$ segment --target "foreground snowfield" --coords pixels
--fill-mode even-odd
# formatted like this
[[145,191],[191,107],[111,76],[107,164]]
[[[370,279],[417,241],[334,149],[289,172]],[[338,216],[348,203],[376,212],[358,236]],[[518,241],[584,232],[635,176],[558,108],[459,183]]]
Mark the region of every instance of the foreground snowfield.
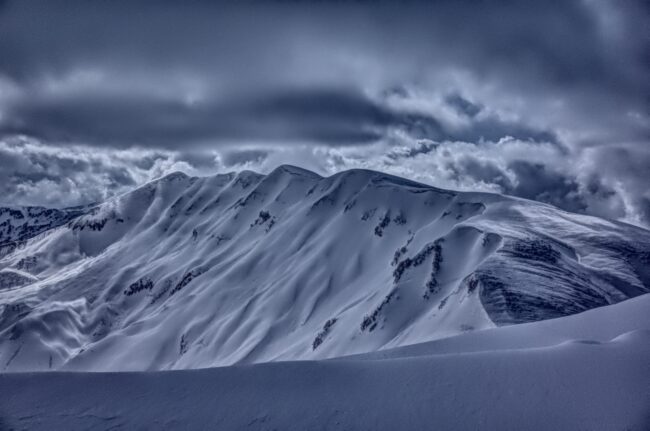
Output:
[[441,340],[364,355],[321,361],[280,362],[180,371],[113,373],[12,373],[0,375],[0,429],[53,430],[109,429],[336,430],[413,430],[430,429],[453,430],[647,430],[650,426],[650,295],[645,295],[613,305],[558,319],[473,332]]

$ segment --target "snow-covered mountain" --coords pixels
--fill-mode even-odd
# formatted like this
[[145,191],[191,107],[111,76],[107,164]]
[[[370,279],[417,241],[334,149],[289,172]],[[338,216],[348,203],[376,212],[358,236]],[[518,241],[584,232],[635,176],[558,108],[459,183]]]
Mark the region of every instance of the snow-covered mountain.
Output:
[[404,346],[487,328],[565,316],[628,299],[650,291],[650,232],[641,228],[588,216],[571,214],[545,204],[493,194],[451,192],[375,172],[356,169],[325,178],[295,167],[282,166],[265,176],[251,172],[197,178],[175,173],[95,206],[62,210],[0,210],[2,252],[0,256],[0,370],[166,370],[282,360],[328,358]]
[[53,209],[33,206],[31,207],[0,207],[0,257],[12,252],[25,241],[43,232],[62,225],[74,218],[87,212],[91,206],[84,206],[61,209]]

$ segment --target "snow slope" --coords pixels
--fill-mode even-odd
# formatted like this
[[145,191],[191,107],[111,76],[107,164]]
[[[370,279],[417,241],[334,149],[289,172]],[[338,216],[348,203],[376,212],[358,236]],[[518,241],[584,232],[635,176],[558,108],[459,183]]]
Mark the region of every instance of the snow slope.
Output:
[[25,239],[0,257],[0,371],[73,370],[107,371],[184,369],[283,360],[331,358],[421,343],[472,331],[565,316],[629,299],[650,291],[650,231],[597,218],[567,213],[548,205],[494,194],[449,192],[372,171],[352,170],[325,178],[296,167],[282,166],[266,176],[247,172],[194,179],[178,172],[85,210],[82,214]]
[[72,219],[88,211],[93,205],[87,206],[73,207],[60,210],[40,207],[0,207],[0,256],[3,256],[14,251],[18,247],[24,245],[24,241],[50,229],[63,225]]
[[125,373],[0,373],[0,429],[52,430],[102,429],[345,430],[417,430],[428,429],[455,430],[618,430],[641,431],[650,429],[650,295],[645,295],[617,304],[558,319],[486,330],[390,351],[324,361],[277,362],[197,370]]

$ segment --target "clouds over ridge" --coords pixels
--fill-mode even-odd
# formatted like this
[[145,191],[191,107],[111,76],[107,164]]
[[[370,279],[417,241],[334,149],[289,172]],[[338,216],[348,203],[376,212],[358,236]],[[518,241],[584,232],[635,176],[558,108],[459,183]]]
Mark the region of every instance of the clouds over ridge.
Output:
[[[649,178],[650,82],[648,7],[644,1],[537,1],[333,2],[126,2],[48,2],[7,0],[0,7],[0,167],[5,178],[4,200],[55,203],[97,199],[135,185],[171,168],[198,174],[244,168],[268,171],[276,164],[290,162],[324,173],[359,166],[388,171],[444,187],[495,191],[545,201],[569,210],[650,224],[647,184]],[[46,181],[55,197],[48,199],[31,185]],[[155,157],[148,169],[137,165],[137,158]],[[102,179],[70,182],[65,175],[95,177]]]

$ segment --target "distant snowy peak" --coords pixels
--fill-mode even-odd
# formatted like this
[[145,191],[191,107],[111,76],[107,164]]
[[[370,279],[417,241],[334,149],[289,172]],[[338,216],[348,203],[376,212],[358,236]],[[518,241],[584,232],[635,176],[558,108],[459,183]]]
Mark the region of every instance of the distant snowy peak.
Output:
[[0,257],[0,363],[6,370],[59,368],[101,370],[188,368],[283,359],[324,358],[402,346],[484,328],[554,318],[625,300],[650,291],[650,231],[593,217],[567,213],[548,205],[494,194],[453,192],[373,171],[353,170],[326,177],[292,166],[282,166],[267,175],[246,171],[200,178],[173,173],[89,209],[61,210],[56,222]]
[[0,207],[0,257],[8,250],[11,250],[19,243],[35,236],[43,232],[62,225],[66,223],[70,220],[86,212],[92,206],[81,206],[62,209],[58,209],[30,206],[23,207]]

